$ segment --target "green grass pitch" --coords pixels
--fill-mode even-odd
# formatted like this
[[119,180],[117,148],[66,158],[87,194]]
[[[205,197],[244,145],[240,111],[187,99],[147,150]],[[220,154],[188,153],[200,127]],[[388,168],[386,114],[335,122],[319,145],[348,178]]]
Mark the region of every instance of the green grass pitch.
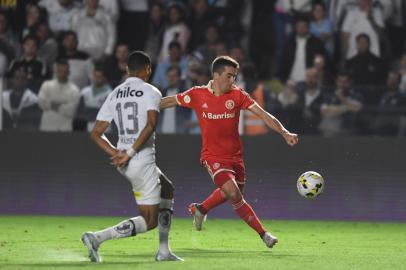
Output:
[[248,269],[252,270],[265,269],[406,269],[406,223],[377,223],[355,222],[313,221],[264,221],[265,225],[279,238],[280,242],[271,250],[267,249],[260,239],[246,224],[239,220],[208,219],[202,232],[195,232],[190,219],[174,218],[171,233],[171,245],[174,252],[186,260],[182,262],[155,262],[154,257],[158,243],[157,230],[131,238],[114,240],[104,243],[99,251],[104,261],[100,264],[88,262],[86,249],[79,240],[83,231],[96,230],[116,224],[124,218],[117,217],[60,217],[38,216],[0,216],[0,269],[163,269],[167,270],[196,269]]

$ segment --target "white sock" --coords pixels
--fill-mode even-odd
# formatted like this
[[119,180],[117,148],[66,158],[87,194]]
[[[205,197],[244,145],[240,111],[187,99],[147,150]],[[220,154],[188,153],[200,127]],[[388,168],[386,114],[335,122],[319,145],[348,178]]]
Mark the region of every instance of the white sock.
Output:
[[105,229],[100,231],[94,232],[94,234],[99,242],[101,243],[107,240],[126,237],[135,236],[136,234],[143,233],[147,231],[147,225],[145,220],[141,215],[136,217],[125,220],[114,226]]
[[172,217],[174,200],[172,199],[161,199],[159,212],[158,217],[159,240],[159,252],[162,254],[168,254],[170,253],[169,242],[168,238],[171,225],[171,221]]

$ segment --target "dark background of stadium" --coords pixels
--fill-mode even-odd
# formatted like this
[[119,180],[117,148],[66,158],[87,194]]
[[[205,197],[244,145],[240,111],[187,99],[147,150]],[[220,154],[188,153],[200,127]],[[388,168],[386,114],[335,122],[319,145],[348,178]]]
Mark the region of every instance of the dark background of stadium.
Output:
[[[288,147],[278,135],[259,137],[243,137],[248,175],[248,183],[246,187],[246,198],[256,210],[260,218],[289,219],[369,220],[378,221],[406,221],[406,179],[404,158],[405,140],[393,138],[365,137],[324,138],[318,137],[301,137],[301,143],[293,148]],[[136,212],[136,206],[133,200],[129,183],[110,166],[108,158],[91,142],[87,134],[71,133],[66,134],[4,131],[0,133],[0,214],[102,215],[133,216]],[[191,202],[200,201],[215,188],[208,174],[199,165],[200,136],[167,136],[159,135],[157,142],[157,157],[160,168],[172,179],[176,186],[175,216],[183,217],[187,215],[186,206]],[[296,179],[303,171],[312,170],[320,172],[326,180],[325,191],[320,197],[310,200],[300,197],[296,190]],[[225,204],[210,213],[210,217],[235,218],[235,214],[229,205]]]

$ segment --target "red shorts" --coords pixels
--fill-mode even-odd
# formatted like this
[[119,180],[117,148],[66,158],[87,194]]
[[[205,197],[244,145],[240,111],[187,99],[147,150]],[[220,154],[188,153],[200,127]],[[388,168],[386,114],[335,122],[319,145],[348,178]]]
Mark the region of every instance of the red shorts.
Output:
[[244,185],[246,180],[245,167],[243,160],[237,161],[238,162],[230,161],[220,161],[213,159],[206,159],[201,161],[203,166],[205,167],[212,178],[213,182],[219,187],[221,188],[227,181],[231,179],[236,181],[236,183],[240,185]]

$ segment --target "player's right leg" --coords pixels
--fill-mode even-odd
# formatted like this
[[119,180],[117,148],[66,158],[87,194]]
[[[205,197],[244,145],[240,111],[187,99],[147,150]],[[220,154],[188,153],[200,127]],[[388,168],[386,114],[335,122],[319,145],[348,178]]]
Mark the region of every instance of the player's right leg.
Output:
[[245,201],[243,196],[240,191],[237,184],[233,178],[234,177],[231,173],[227,172],[221,172],[215,180],[216,185],[221,187],[222,190],[227,197],[231,202],[234,209],[238,216],[243,220],[253,229],[257,232],[266,245],[267,247],[271,248],[278,242],[277,238],[273,236],[265,230],[256,214],[250,205]]

